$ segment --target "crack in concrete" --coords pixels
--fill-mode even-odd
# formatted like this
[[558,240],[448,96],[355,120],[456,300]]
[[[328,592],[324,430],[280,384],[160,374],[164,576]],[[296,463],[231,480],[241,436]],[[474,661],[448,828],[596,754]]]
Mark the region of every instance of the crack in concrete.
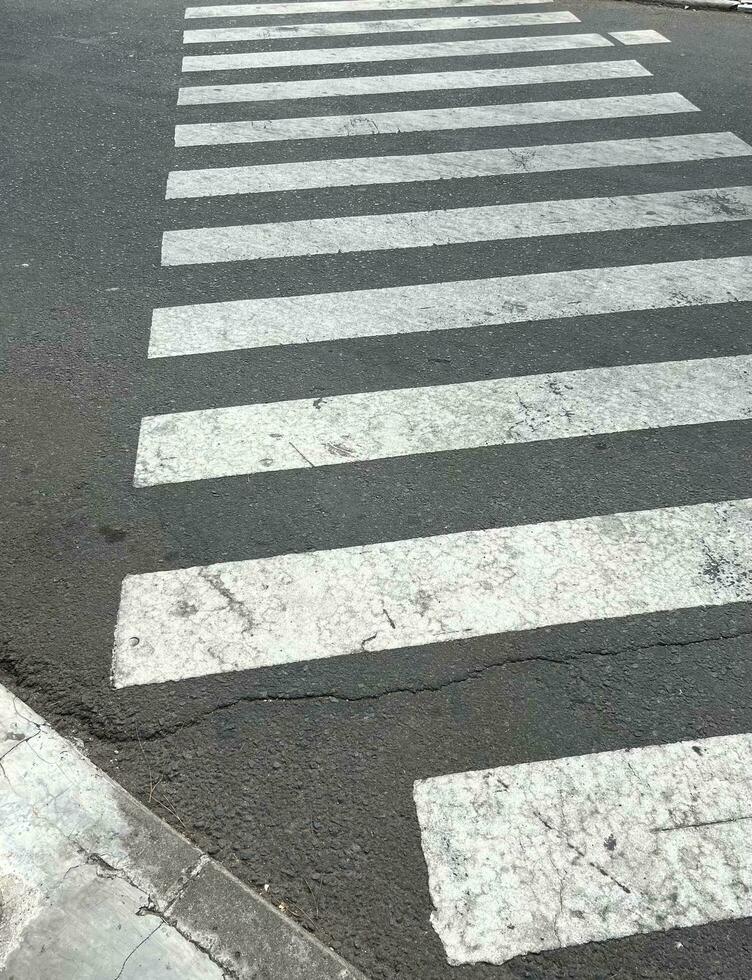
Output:
[[132,957],[146,942],[148,942],[157,931],[162,928],[163,923],[161,921],[157,926],[142,939],[128,954],[125,958],[114,980],[119,980],[122,976],[127,964]]
[[10,781],[3,765],[3,761],[21,746],[31,741],[41,733],[38,725],[36,731],[30,735],[14,740],[14,745],[0,756],[0,773],[2,773],[4,779],[10,784]]
[[152,915],[160,920],[158,926],[148,935],[150,936],[164,925],[173,929],[221,970],[224,980],[241,980],[241,974],[222,961],[205,945],[181,926],[175,916],[169,915],[169,909],[178,899],[190,880],[190,877],[184,884],[169,906],[162,911],[155,907],[146,906],[138,913]]
[[225,980],[240,980],[239,974],[220,960],[205,946],[180,925],[177,918],[170,914],[188,886],[211,860],[208,855],[202,853],[196,862],[184,872],[161,909],[155,904],[151,896],[124,870],[113,865],[96,852],[90,852],[75,843],[76,848],[84,858],[82,864],[73,866],[66,871],[66,875],[72,870],[87,865],[95,865],[98,874],[107,877],[118,877],[146,897],[146,903],[139,908],[136,914],[140,916],[151,915],[159,919],[158,923],[130,952],[123,962],[114,980],[121,978],[129,960],[155,933],[165,925],[171,928],[203,954],[215,965],[222,970]]

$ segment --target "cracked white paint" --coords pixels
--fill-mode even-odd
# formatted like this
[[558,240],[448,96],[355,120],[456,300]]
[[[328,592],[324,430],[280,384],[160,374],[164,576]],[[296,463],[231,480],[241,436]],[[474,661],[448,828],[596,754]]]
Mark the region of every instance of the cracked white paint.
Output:
[[752,255],[727,258],[611,267],[377,289],[221,302],[155,309],[152,320],[149,357],[161,357],[290,344],[299,344],[363,337],[512,324],[549,319],[752,300]]
[[178,94],[178,105],[209,104],[340,97],[394,93],[559,83],[650,76],[651,72],[634,60],[595,62],[467,71],[341,77],[295,81],[263,82],[181,87]]
[[407,212],[176,230],[163,232],[161,264],[174,265],[257,260],[281,257],[411,248],[536,237],[568,235],[645,228],[752,220],[752,185],[621,196],[540,201],[515,204]]
[[628,45],[640,44],[671,43],[665,36],[654,30],[633,30],[625,31],[609,32],[609,36],[623,44]]
[[342,138],[377,135],[511,126],[689,112],[698,112],[698,108],[677,92],[641,95],[576,99],[482,106],[471,106],[348,115],[249,120],[230,122],[182,124],[175,127],[175,146],[183,146],[252,143],[303,139]]
[[[171,900],[149,851],[158,843],[140,831],[123,808],[124,792],[91,764],[71,743],[55,734],[44,721],[0,685],[0,975],[22,980],[53,977],[57,980],[97,980],[117,976],[122,980],[168,980],[177,976],[190,980],[220,980],[225,974],[208,956],[161,918],[142,913],[145,906],[167,909]],[[172,868],[176,886],[198,869],[199,863]],[[180,854],[199,855],[182,841]],[[167,856],[171,850],[162,838],[158,845]],[[134,851],[141,851],[142,863],[134,861]]]
[[[265,16],[287,14],[297,14],[375,10],[387,10],[409,8],[414,9],[417,5],[415,0],[333,0],[312,0],[304,0],[300,2],[218,5],[187,7],[185,14],[186,18],[236,17],[258,15]],[[474,6],[479,4],[479,0],[420,0],[420,9]],[[509,6],[549,3],[553,0],[484,0],[483,6]]]
[[451,964],[486,962],[499,965],[518,955],[620,937],[752,915],[752,735],[742,734],[516,765],[416,781],[414,794],[434,909],[431,920]]
[[593,141],[420,154],[334,159],[320,161],[172,171],[167,178],[166,198],[177,198],[276,192],[325,187],[380,184],[417,181],[428,181],[599,168],[653,165],[685,161],[752,155],[752,147],[730,132],[685,135]]
[[598,34],[526,36],[471,40],[441,41],[409,44],[377,45],[315,49],[302,49],[185,56],[182,62],[182,72],[223,71],[241,69],[274,68],[296,66],[367,63],[387,61],[440,58],[467,57],[561,50],[574,50],[612,46],[613,42]]
[[340,36],[414,31],[469,30],[526,26],[536,26],[580,22],[579,18],[569,11],[454,17],[423,17],[402,19],[332,22],[189,30],[184,31],[183,44],[255,41],[324,36]]
[[305,467],[353,463],[366,460],[621,431],[752,418],[752,355],[611,367],[418,388],[412,388],[195,411],[143,418],[133,483],[142,486]]
[[557,624],[752,600],[752,499],[465,532],[129,576],[123,582],[113,655],[112,684],[119,687],[337,656],[356,655]]

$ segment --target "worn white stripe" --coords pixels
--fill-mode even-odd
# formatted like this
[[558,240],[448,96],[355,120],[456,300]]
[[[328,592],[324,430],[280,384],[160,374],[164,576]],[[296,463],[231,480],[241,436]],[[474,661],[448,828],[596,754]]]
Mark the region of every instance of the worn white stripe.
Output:
[[340,97],[379,94],[542,84],[650,76],[650,72],[637,62],[627,61],[588,62],[571,64],[431,73],[380,75],[292,81],[183,87],[179,90],[178,105],[212,104]]
[[430,918],[451,963],[503,963],[518,955],[752,915],[752,849],[748,846],[752,824],[752,734],[743,734],[514,765],[418,780],[413,787],[434,910]]
[[282,51],[188,56],[183,58],[182,72],[191,72],[335,64],[345,64],[403,60],[463,57],[482,57],[488,55],[561,50],[573,50],[612,46],[613,42],[598,34],[573,34],[515,37],[388,45],[375,45]]
[[323,36],[335,36],[419,31],[470,30],[570,23],[579,23],[580,19],[570,11],[457,17],[431,17],[403,19],[332,22],[246,27],[188,30],[183,33],[184,44],[225,42],[258,41]]
[[519,238],[566,235],[639,228],[736,221],[752,218],[752,186],[743,186],[612,197],[556,200],[506,205],[346,217],[168,231],[163,234],[162,265],[173,265],[251,260],[293,256],[422,247],[484,241],[514,240]]
[[187,8],[185,14],[186,19],[223,17],[262,16],[286,14],[304,15],[308,13],[333,13],[374,10],[448,8],[482,6],[510,6],[549,3],[553,0],[416,0],[356,0],[326,0],[326,2],[293,2],[200,6]]
[[175,146],[251,143],[303,139],[333,138],[461,129],[483,128],[563,122],[575,120],[612,118],[700,111],[679,93],[660,93],[644,95],[565,100],[498,105],[374,113],[367,114],[254,120],[223,123],[178,124],[175,129]]
[[626,45],[639,44],[666,43],[670,43],[666,37],[658,32],[653,30],[635,30],[631,31],[624,31],[610,32],[609,35],[621,43]]
[[726,258],[599,268],[364,290],[266,298],[160,308],[153,312],[149,357],[163,357],[418,332],[494,326],[558,318],[747,301],[752,301],[752,255]]
[[352,654],[362,657],[373,652],[566,623],[752,600],[752,499],[467,532],[130,576],[124,580],[114,646],[113,683],[118,687]]
[[595,434],[752,418],[752,355],[612,367],[436,386],[383,391],[186,412],[145,418],[141,426],[134,482],[140,486],[336,464],[524,442],[580,437]]
[[752,147],[731,132],[502,148],[440,153],[341,159],[283,164],[173,171],[167,179],[166,198],[175,198],[275,192],[323,187],[362,185],[479,177],[610,167],[634,166],[752,155]]
[[253,120],[221,123],[184,124],[175,127],[175,146],[213,145],[362,136],[538,124],[590,119],[614,118],[700,111],[679,93],[659,94],[522,103],[347,115]]

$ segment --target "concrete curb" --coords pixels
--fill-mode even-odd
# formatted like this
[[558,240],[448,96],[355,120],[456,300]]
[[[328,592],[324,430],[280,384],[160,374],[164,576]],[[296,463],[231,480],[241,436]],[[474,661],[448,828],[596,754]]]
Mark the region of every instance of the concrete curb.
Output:
[[646,4],[654,6],[662,6],[679,7],[689,10],[714,10],[718,11],[752,13],[752,0],[748,3],[743,0],[628,0],[628,2]]
[[57,734],[38,716],[0,684],[0,977],[24,980],[53,977],[57,980],[147,980],[302,980],[365,980],[364,976],[205,855],[100,771],[71,743]]

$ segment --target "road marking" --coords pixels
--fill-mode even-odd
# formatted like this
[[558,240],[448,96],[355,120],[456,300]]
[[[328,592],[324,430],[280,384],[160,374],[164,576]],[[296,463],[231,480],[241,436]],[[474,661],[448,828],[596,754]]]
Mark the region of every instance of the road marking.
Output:
[[752,301],[752,255],[726,258],[610,267],[341,292],[262,298],[160,308],[154,310],[148,356],[154,358],[429,331],[463,329],[639,310],[662,309],[746,301]]
[[752,853],[748,844],[752,818],[752,735],[742,734],[513,765],[416,781],[414,792],[433,905],[431,920],[451,964],[485,962],[499,965],[518,955],[752,915]]
[[392,134],[447,130],[497,127],[689,112],[698,112],[698,108],[678,93],[659,93],[646,95],[577,99],[474,107],[470,106],[435,109],[347,115],[253,120],[224,123],[181,124],[175,127],[175,146],[213,145]]
[[181,87],[178,94],[178,105],[213,104],[322,98],[334,98],[364,95],[509,86],[517,86],[651,76],[650,72],[636,61],[625,60],[468,71],[363,76],[291,81]]
[[504,205],[344,217],[177,230],[163,232],[162,265],[174,265],[258,260],[281,257],[409,248],[632,229],[747,220],[752,218],[752,186],[743,186],[612,197],[554,200]]
[[583,142],[423,154],[350,158],[319,161],[174,171],[167,176],[166,199],[277,192],[325,187],[383,184],[416,181],[427,181],[599,168],[650,165],[681,161],[702,160],[751,155],[752,147],[730,132]]
[[549,3],[553,0],[418,0],[339,0],[328,2],[293,2],[200,6],[186,8],[185,19],[198,18],[257,16],[269,16],[285,14],[334,13],[371,10],[418,9],[484,6],[513,6]]
[[752,499],[466,532],[129,576],[123,582],[113,656],[113,685],[120,687],[339,656],[357,655],[566,623],[752,600]]
[[222,71],[252,68],[268,68],[319,65],[369,63],[385,61],[464,57],[479,57],[514,53],[585,49],[612,46],[613,42],[598,34],[571,34],[515,37],[386,45],[373,45],[316,49],[296,49],[287,51],[255,52],[185,56],[182,62],[182,72]]
[[654,30],[634,30],[632,31],[625,31],[609,32],[609,35],[621,43],[627,45],[638,44],[671,43],[665,36]]
[[396,457],[498,445],[587,436],[606,433],[752,418],[752,354],[728,357],[621,366],[435,386],[371,392],[186,412],[143,418],[133,483],[143,486]]
[[337,22],[191,30],[185,30],[183,37],[183,44],[252,41],[323,36],[332,36],[421,31],[470,30],[570,23],[580,23],[580,19],[569,11],[456,17],[429,17],[402,19]]

